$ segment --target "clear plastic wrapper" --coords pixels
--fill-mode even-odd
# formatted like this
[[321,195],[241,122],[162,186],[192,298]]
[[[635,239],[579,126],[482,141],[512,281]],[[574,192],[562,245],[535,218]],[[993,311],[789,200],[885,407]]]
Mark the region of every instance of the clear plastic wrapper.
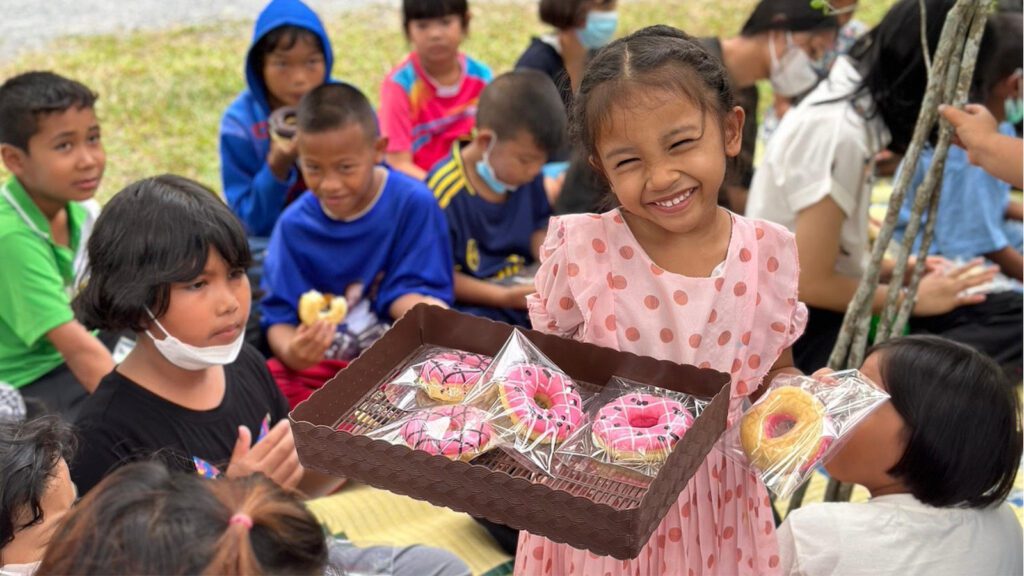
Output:
[[649,479],[656,476],[662,465],[676,445],[682,440],[708,402],[689,395],[615,377],[609,383],[602,392],[589,403],[586,422],[560,447],[556,454],[560,465],[578,469],[592,469],[592,461],[604,466],[595,467],[598,473],[606,466],[615,467],[634,472]]
[[489,421],[490,415],[477,407],[461,404],[459,405],[443,405],[418,409],[387,425],[367,433],[367,437],[402,445],[434,455],[441,455],[453,460],[469,461],[483,453],[498,446],[499,439]]
[[402,410],[410,410],[444,404],[456,404],[462,402],[471,389],[479,383],[484,373],[492,361],[491,357],[459,350],[434,346],[425,346],[415,354],[380,385],[385,396],[390,404]]
[[491,415],[491,423],[503,441],[502,447],[518,460],[552,475],[555,451],[585,422],[585,395],[574,380],[562,371],[542,353],[519,331],[515,330],[481,379],[481,383],[466,397],[466,403],[479,407]]
[[810,477],[814,467],[826,460],[855,426],[890,396],[857,370],[847,370],[812,377],[783,374],[776,377],[768,389],[723,435],[722,446],[726,455],[756,470],[769,490],[781,498],[785,498]]

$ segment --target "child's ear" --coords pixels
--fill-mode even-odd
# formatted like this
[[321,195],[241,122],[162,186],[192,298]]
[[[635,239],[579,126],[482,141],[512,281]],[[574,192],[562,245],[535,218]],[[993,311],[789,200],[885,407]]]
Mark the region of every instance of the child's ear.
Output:
[[738,106],[734,106],[732,110],[725,114],[723,121],[723,137],[726,155],[733,158],[739,154],[742,146],[742,135],[745,118],[745,113],[742,107]]
[[389,139],[385,136],[379,136],[374,144],[374,148],[375,164],[379,164],[383,162],[385,158]]
[[7,170],[16,176],[20,176],[23,172],[27,153],[15,146],[8,144],[0,144],[0,158],[2,158],[3,163]]
[[487,150],[492,144],[496,136],[495,132],[487,127],[483,129],[479,129],[474,133],[473,139],[482,150]]

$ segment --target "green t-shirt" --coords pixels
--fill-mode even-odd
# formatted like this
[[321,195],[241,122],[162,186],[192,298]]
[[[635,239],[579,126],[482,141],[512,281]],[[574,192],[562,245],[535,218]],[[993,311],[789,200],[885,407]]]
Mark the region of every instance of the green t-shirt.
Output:
[[19,387],[29,384],[65,361],[46,336],[49,331],[74,319],[70,301],[77,275],[83,268],[85,239],[99,210],[94,202],[86,204],[68,203],[67,210],[70,247],[60,246],[53,241],[48,220],[30,198],[16,178],[11,177],[0,186],[0,259],[2,263],[0,274],[0,381]]

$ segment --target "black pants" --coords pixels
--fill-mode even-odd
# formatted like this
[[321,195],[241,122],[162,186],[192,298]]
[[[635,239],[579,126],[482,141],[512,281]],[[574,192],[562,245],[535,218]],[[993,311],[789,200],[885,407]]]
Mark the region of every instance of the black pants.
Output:
[[518,544],[519,530],[514,529],[501,524],[494,523],[486,519],[473,517],[474,519],[485,528],[504,551],[514,557],[516,554]]
[[[1021,380],[1022,359],[1024,355],[1024,296],[1014,292],[1003,292],[988,295],[986,301],[977,305],[961,307],[943,315],[927,317],[915,317],[910,320],[910,332],[917,334],[933,334],[970,346],[994,359],[1015,383]],[[797,367],[806,373],[810,373],[827,365],[828,358],[836,342],[842,324],[843,314],[827,310],[809,307],[809,315],[807,327],[803,335],[793,346],[794,357]]]

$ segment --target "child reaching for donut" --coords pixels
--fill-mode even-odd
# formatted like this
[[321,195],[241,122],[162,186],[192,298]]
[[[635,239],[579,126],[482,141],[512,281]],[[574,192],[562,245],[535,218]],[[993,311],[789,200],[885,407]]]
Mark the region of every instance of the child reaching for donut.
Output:
[[[717,193],[723,181],[727,159],[740,152],[744,114],[734,103],[726,70],[719,61],[685,33],[665,25],[643,29],[604,48],[588,65],[575,100],[574,130],[591,162],[607,181],[620,207],[603,214],[574,215],[553,219],[541,252],[542,264],[528,305],[534,327],[556,335],[667,360],[712,368],[731,375],[730,421],[739,417],[743,399],[783,371],[793,371],[790,345],[802,333],[807,309],[797,301],[798,267],[794,237],[780,227],[733,214],[717,206]],[[779,560],[767,490],[756,476],[713,450],[663,519],[648,543],[635,559],[625,561],[595,555],[527,533],[520,536],[516,570],[517,574],[761,574],[777,572]]]
[[824,466],[835,479],[865,485],[872,497],[867,503],[832,503],[813,505],[793,511],[779,529],[778,534],[783,574],[878,574],[991,575],[1022,573],[1022,527],[1006,501],[1020,465],[1022,445],[1019,396],[995,362],[969,347],[934,336],[913,336],[889,341],[873,349],[860,370],[889,393],[890,399],[864,420]]

